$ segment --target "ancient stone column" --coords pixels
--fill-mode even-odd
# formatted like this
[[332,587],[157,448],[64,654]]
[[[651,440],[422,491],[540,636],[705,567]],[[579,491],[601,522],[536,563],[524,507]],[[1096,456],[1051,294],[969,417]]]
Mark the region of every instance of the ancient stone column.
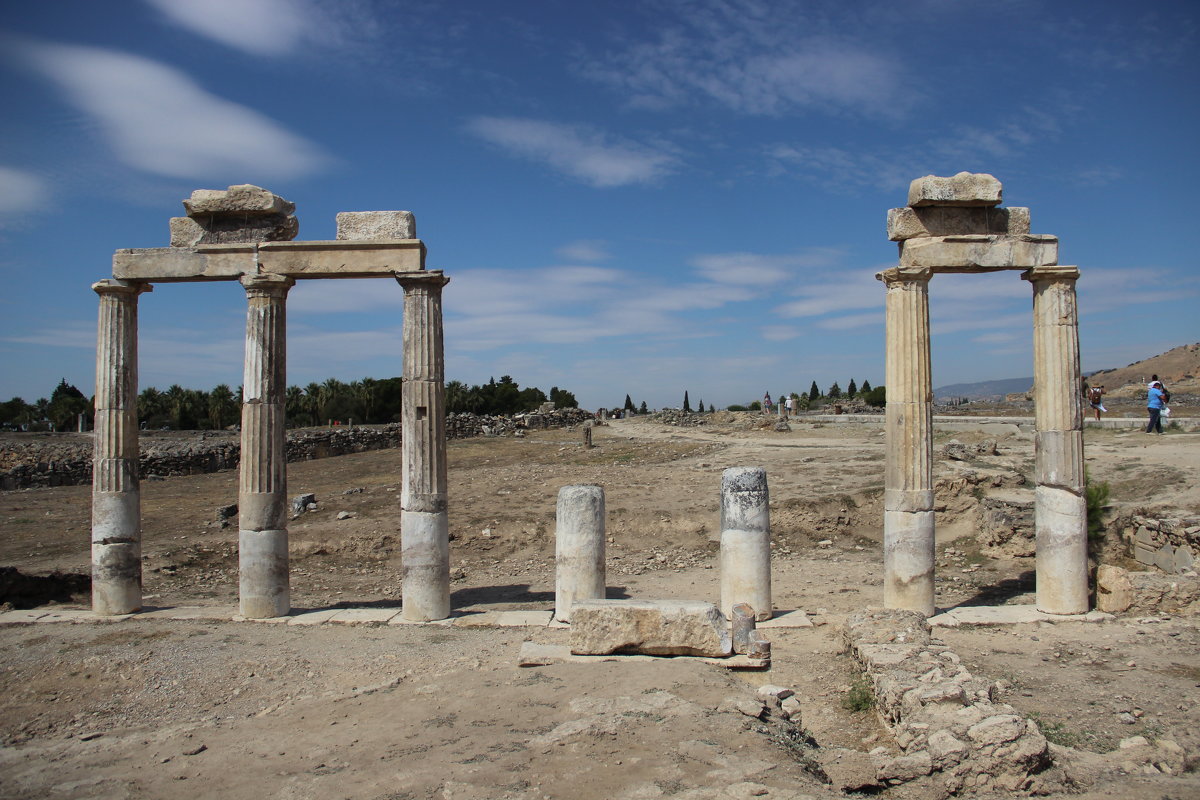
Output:
[[1049,613],[1070,614],[1088,611],[1087,529],[1077,308],[1075,287],[1080,271],[1075,266],[1047,266],[1028,269],[1021,276],[1033,284],[1036,436],[1035,440],[1036,480],[1035,498],[1037,609]]
[[555,620],[569,623],[572,604],[580,600],[604,600],[606,593],[605,545],[605,496],[603,487],[594,485],[563,486],[558,493],[556,512],[556,587]]
[[141,551],[137,389],[137,314],[139,293],[153,290],[149,284],[111,280],[98,281],[91,287],[100,297],[97,343],[92,512],[92,608],[97,615],[117,615],[135,612],[141,608]]
[[744,602],[751,607],[757,620],[770,619],[773,613],[770,562],[769,494],[765,470],[758,467],[733,467],[725,470],[722,477],[721,496],[721,609],[727,618],[732,619],[734,606]]
[[290,608],[287,519],[285,390],[286,386],[286,296],[295,279],[278,275],[246,275],[240,280],[246,291],[248,304],[242,406],[239,511],[239,581],[240,613],[244,618],[261,619],[288,615]]
[[932,476],[932,389],[928,300],[928,284],[933,271],[922,267],[896,267],[876,275],[886,286],[886,451],[884,521],[884,607],[914,610],[931,616],[934,612],[935,535]]
[[448,618],[450,609],[444,374],[443,332],[441,292],[448,279],[439,273],[404,273],[395,277],[404,290],[402,418],[402,519],[401,523],[403,619],[415,621],[430,621]]

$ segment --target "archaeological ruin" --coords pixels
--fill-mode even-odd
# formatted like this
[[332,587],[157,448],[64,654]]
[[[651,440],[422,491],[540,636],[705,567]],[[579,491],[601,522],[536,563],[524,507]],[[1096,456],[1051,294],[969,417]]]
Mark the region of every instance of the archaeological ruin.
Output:
[[899,242],[899,265],[876,275],[886,285],[886,457],[884,523],[885,607],[933,614],[935,534],[932,447],[932,383],[930,359],[929,285],[935,273],[979,273],[1018,270],[1033,288],[1036,436],[1036,605],[1041,612],[1074,615],[1088,611],[1087,532],[1076,290],[1078,267],[1057,265],[1058,241],[1054,236],[1031,234],[1028,208],[999,208],[1003,186],[993,175],[964,173],[949,177],[926,176],[912,181],[906,207],[890,209],[887,218],[888,239]]
[[141,522],[138,466],[137,373],[137,313],[139,296],[161,282],[240,281],[248,303],[243,389],[239,501],[239,611],[244,618],[261,619],[287,615],[290,610],[287,519],[284,394],[286,386],[286,296],[297,279],[394,277],[404,291],[403,335],[402,496],[403,616],[412,622],[445,619],[450,612],[442,305],[441,293],[448,280],[441,271],[425,269],[426,246],[416,238],[414,216],[408,211],[339,212],[336,241],[293,241],[298,231],[293,204],[259,186],[241,185],[222,190],[196,190],[184,204],[188,215],[170,220],[170,247],[117,250],[113,260],[113,276],[92,286],[100,297],[97,354],[92,530],[93,611],[101,615],[124,615],[141,609]]

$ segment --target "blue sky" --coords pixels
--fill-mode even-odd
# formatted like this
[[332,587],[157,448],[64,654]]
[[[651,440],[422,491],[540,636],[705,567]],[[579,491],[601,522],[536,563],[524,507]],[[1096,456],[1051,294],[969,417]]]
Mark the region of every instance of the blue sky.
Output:
[[[652,407],[704,400],[721,406],[831,382],[883,383],[883,287],[872,275],[897,260],[885,233],[886,209],[904,204],[909,181],[921,175],[989,171],[1004,183],[1005,204],[1031,207],[1033,232],[1060,236],[1060,263],[1078,265],[1083,369],[1118,367],[1200,338],[1195,188],[1200,184],[1200,6],[1190,2],[765,2],[761,0],[434,2],[267,0],[62,0],[0,7],[0,398],[47,396],[61,377],[92,391],[97,300],[89,284],[109,275],[115,248],[166,246],[169,220],[192,189],[256,182],[297,203],[301,239],[333,239],[338,210],[411,209],[432,267],[446,270],[446,377],[476,384],[508,373],[523,385],[568,388],[588,408],[645,400]],[[303,281],[289,295],[289,383],[400,375],[401,290],[393,282]],[[1032,374],[1030,288],[1015,272],[988,276],[937,276],[931,285],[935,385]],[[237,283],[159,285],[141,300],[141,386],[240,384],[246,300]]]

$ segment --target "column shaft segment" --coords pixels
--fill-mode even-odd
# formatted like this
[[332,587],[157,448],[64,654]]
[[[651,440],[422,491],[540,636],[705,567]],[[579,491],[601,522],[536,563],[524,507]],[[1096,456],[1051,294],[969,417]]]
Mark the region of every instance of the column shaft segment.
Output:
[[884,535],[884,607],[914,610],[929,615],[934,614],[934,575],[935,535],[932,481],[932,384],[930,360],[928,285],[933,271],[920,267],[900,267],[887,270],[876,276],[886,284],[886,447]]
[[555,620],[569,623],[572,604],[581,600],[606,599],[605,542],[605,497],[603,487],[594,485],[564,486],[559,490],[556,509],[556,575]]
[[92,608],[97,615],[117,615],[131,613],[141,608],[141,549],[138,429],[137,408],[137,323],[138,295],[153,288],[146,283],[103,280],[92,285],[100,299],[97,344],[91,547],[92,555]]
[[769,492],[765,470],[758,467],[730,467],[723,472],[721,490],[721,540],[720,544],[721,588],[721,609],[728,619],[733,619],[735,605],[746,604],[752,608],[756,620],[769,620],[773,614],[770,556]]
[[403,328],[402,447],[402,520],[401,525],[403,618],[415,621],[433,621],[450,616],[449,555],[444,380],[443,324],[441,294],[447,279],[439,273],[396,275],[405,292]]
[[1079,270],[1071,265],[1032,268],[1021,276],[1033,284],[1035,397],[1036,430],[1035,447],[1036,466],[1035,517],[1037,548],[1037,608],[1047,613],[1072,614],[1088,611],[1087,527],[1082,422],[1082,408],[1076,289]]
[[285,390],[286,386],[286,296],[294,281],[291,277],[271,275],[248,275],[240,279],[247,292],[248,305],[243,390],[239,506],[239,581],[240,615],[258,620],[288,615],[290,608],[287,519]]

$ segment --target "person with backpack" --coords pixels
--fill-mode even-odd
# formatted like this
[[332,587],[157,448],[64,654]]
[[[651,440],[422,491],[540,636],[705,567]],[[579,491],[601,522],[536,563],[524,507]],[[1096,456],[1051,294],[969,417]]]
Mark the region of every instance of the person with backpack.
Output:
[[1086,395],[1091,407],[1095,412],[1096,421],[1100,421],[1102,412],[1108,411],[1103,405],[1102,398],[1105,393],[1104,385],[1097,385],[1086,389]]
[[1166,394],[1159,380],[1153,380],[1148,390],[1147,401],[1147,406],[1149,414],[1149,421],[1145,432],[1163,434],[1161,417],[1166,406]]

